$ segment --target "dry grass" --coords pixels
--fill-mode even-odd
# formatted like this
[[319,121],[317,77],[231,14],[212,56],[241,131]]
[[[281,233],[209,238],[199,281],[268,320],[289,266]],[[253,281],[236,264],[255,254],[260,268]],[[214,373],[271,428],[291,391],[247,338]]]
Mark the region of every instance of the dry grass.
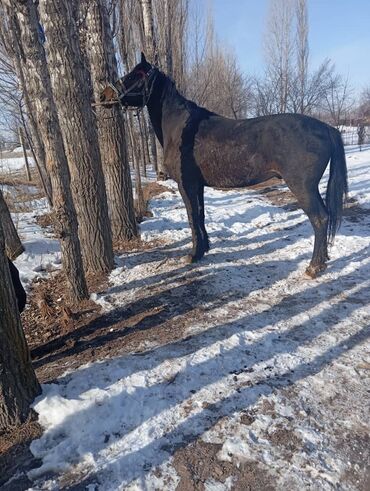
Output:
[[150,182],[143,186],[144,209],[140,210],[136,199],[134,203],[136,218],[137,223],[141,223],[144,217],[151,217],[152,213],[148,209],[148,205],[150,200],[154,197],[158,195],[168,191],[173,192],[168,188],[162,185],[157,182]]
[[[33,168],[32,175],[32,182],[28,181],[25,171],[19,171],[9,172],[11,171],[0,172],[0,187],[10,187],[11,191],[3,188],[4,195],[10,211],[14,213],[29,212],[33,210],[32,202],[45,196],[37,173]],[[29,187],[33,188],[32,192],[30,192]]]
[[[1,151],[0,154],[0,159],[5,159],[18,158],[23,157],[23,152],[21,151],[17,152],[9,151]],[[27,152],[28,157],[31,157],[31,153],[28,149]]]
[[42,432],[40,425],[36,422],[36,414],[32,412],[26,422],[20,426],[12,428],[1,433],[0,434],[0,456],[10,451],[13,447],[17,445],[21,445],[31,441],[35,438],[40,436]]

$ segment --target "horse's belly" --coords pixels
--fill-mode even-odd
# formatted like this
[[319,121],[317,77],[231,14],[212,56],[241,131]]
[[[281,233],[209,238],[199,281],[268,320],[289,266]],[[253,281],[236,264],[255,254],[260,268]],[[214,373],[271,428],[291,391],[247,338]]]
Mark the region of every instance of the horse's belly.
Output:
[[244,187],[253,185],[266,180],[277,175],[276,172],[267,165],[262,165],[262,161],[258,166],[255,162],[245,161],[225,162],[221,165],[214,161],[206,164],[201,164],[199,167],[204,181],[206,185],[212,187],[227,188]]
[[213,187],[227,188],[236,187],[243,187],[255,184],[263,181],[269,178],[273,167],[272,163],[267,162],[264,156],[255,148],[250,144],[248,146],[244,141],[240,142],[231,141],[226,143],[223,141],[216,142],[215,140],[209,141],[204,140],[199,142],[195,149],[194,155],[197,166],[200,170],[203,178],[206,185]]
[[204,182],[206,186],[211,187],[225,189],[235,188],[239,188],[251,186],[261,183],[270,179],[274,177],[280,177],[277,173],[271,172],[251,178],[239,178],[223,176],[214,179],[212,178],[204,178]]

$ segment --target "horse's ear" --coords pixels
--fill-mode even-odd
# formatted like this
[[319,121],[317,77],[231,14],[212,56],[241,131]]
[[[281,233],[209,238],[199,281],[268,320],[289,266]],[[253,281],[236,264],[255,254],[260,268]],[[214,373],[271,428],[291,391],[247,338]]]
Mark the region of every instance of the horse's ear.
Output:
[[143,52],[141,52],[141,63],[147,63],[147,61]]

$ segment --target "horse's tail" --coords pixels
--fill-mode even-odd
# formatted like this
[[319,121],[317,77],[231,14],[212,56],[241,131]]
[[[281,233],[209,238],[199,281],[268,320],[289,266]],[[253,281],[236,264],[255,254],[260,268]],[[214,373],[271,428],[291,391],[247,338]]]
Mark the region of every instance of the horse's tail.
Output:
[[329,134],[331,142],[330,172],[326,195],[326,204],[329,216],[328,229],[328,239],[329,243],[333,242],[336,233],[340,225],[343,211],[343,206],[348,192],[347,171],[345,156],[344,147],[340,132],[336,129],[332,127],[329,127]]

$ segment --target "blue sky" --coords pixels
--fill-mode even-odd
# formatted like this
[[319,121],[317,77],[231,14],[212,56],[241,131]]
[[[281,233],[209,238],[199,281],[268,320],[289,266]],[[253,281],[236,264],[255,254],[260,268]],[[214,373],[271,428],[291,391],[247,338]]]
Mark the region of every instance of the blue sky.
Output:
[[[317,67],[324,58],[329,57],[335,64],[338,72],[345,76],[349,75],[349,80],[358,94],[364,86],[370,86],[370,0],[308,0],[310,60],[313,68]],[[241,67],[247,74],[260,74],[263,69],[263,55],[262,42],[268,8],[269,0],[213,0],[213,8],[216,30],[220,40],[226,42],[235,52]]]

